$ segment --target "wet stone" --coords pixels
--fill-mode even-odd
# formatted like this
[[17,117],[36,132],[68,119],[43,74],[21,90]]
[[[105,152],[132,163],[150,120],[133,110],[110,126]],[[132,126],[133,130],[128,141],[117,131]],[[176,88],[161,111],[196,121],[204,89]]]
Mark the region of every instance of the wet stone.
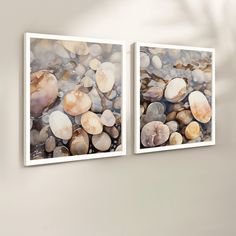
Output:
[[87,133],[81,128],[78,129],[73,132],[72,140],[71,138],[70,143],[70,152],[74,155],[78,155],[87,154],[89,149],[89,138]]
[[119,137],[119,130],[114,126],[112,127],[104,127],[104,131],[110,135],[113,139],[115,139]]
[[82,115],[81,120],[81,124],[85,131],[90,134],[100,134],[102,132],[103,128],[103,126],[101,122],[99,116],[94,113],[89,111],[83,114]]
[[160,101],[163,95],[163,89],[162,89],[159,87],[153,87],[149,88],[144,94],[143,92],[143,97],[145,100],[153,102]]
[[54,137],[52,136],[51,136],[47,138],[45,142],[45,150],[48,152],[53,152],[54,148],[55,150],[56,145],[56,141]]
[[145,53],[141,52],[140,55],[140,64],[141,68],[145,68],[149,66],[150,62],[150,60],[149,56]]
[[52,112],[49,118],[49,124],[52,131],[54,135],[58,138],[67,140],[71,138],[72,134],[72,124],[70,120],[67,115],[59,111],[56,111]]
[[163,144],[168,140],[170,132],[168,126],[158,121],[152,121],[144,126],[142,129],[141,134],[141,140],[142,144],[146,147],[152,147],[159,146]]
[[110,110],[105,110],[102,114],[100,120],[101,118],[101,123],[102,121],[103,125],[110,127],[111,127],[115,124],[116,120],[114,115],[113,114]]
[[176,116],[176,120],[177,120],[182,124],[186,125],[190,123],[193,119],[193,118],[192,114],[190,110],[185,110],[178,112]]
[[69,151],[67,147],[63,146],[58,146],[54,149],[53,153],[53,157],[62,157],[69,156]]
[[111,144],[111,139],[107,133],[103,132],[101,134],[95,135],[92,136],[92,142],[95,148],[100,151],[106,151],[110,148]]
[[91,111],[98,113],[103,111],[101,110],[103,110],[101,97],[100,97],[98,92],[97,91],[95,87],[88,93],[88,94],[92,102],[91,109]]
[[171,146],[172,145],[178,145],[182,144],[183,140],[183,138],[181,134],[177,132],[173,132],[170,136],[169,141]]

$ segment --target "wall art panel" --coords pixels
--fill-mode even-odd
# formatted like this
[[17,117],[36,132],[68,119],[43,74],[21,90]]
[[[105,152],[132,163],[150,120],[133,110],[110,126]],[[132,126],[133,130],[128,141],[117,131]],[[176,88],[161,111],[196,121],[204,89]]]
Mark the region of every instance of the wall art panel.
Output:
[[215,144],[215,58],[214,49],[166,45],[140,43],[136,43],[135,48],[135,153],[141,153],[203,146]]
[[125,64],[125,44],[119,41],[95,39],[53,35],[26,33],[25,36],[25,165],[32,165],[71,161],[124,155],[126,151],[125,124],[125,104],[126,98],[124,78]]

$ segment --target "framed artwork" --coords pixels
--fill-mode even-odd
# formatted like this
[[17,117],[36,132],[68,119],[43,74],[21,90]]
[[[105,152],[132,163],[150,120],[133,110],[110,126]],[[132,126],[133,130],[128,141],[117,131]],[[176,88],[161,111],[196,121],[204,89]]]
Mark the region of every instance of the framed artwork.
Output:
[[213,145],[215,144],[215,53],[214,49],[167,45],[141,43],[139,42],[135,44],[135,139],[135,153],[143,153],[186,148]]
[[125,46],[124,42],[117,41],[53,35],[26,33],[25,38],[25,153],[25,166],[99,158],[108,157],[121,156],[126,154],[126,123],[125,119],[126,115],[125,61]]

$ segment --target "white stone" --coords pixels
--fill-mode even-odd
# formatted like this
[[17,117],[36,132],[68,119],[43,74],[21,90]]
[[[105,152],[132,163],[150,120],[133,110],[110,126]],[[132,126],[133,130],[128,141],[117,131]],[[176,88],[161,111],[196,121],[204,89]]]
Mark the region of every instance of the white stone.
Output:
[[55,136],[61,139],[68,140],[72,137],[72,124],[68,116],[60,111],[55,111],[51,113],[49,119],[49,124],[52,131]]
[[149,57],[146,53],[142,52],[140,54],[140,66],[141,68],[145,68],[149,66],[150,62],[150,58]]
[[184,79],[180,78],[177,78],[173,79],[168,83],[166,87],[165,94],[164,94],[167,101],[172,102],[178,102],[183,100],[187,94],[187,85]]
[[161,69],[162,67],[162,62],[160,58],[158,57],[160,56],[154,55],[152,58],[152,65],[157,69]]

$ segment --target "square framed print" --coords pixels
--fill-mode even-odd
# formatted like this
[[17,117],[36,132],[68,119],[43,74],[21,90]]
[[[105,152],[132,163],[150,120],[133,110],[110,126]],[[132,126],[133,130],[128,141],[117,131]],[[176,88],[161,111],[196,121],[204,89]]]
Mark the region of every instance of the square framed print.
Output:
[[135,126],[135,153],[143,153],[186,148],[213,145],[215,144],[215,51],[211,48],[203,48],[145,43],[139,42],[135,44]]
[[25,33],[25,131],[25,166],[63,162],[108,157],[121,156],[126,154],[126,106],[125,69],[125,43],[120,41],[107,40],[43,34]]

